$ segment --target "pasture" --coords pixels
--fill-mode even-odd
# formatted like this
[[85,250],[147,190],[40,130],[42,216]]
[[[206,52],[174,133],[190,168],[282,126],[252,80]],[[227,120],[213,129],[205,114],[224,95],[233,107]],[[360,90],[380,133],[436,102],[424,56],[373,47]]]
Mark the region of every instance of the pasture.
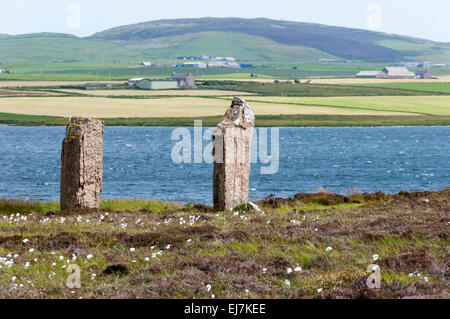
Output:
[[[412,90],[432,92],[437,92],[446,93],[450,94],[450,82],[434,82],[435,83],[429,82],[394,82],[390,83],[381,83],[369,84],[373,87],[388,88],[399,89]],[[449,80],[450,81],[450,77]]]
[[388,79],[366,78],[358,78],[354,77],[348,78],[324,78],[312,79],[312,83],[317,84],[375,84],[398,83],[445,83],[450,82],[450,75],[443,75],[438,77],[435,79]]
[[322,97],[318,98],[314,97],[289,97],[253,96],[247,98],[247,102],[254,102],[259,103],[263,102],[270,103],[278,103],[294,105],[303,105],[321,107],[329,107],[340,108],[350,110],[368,110],[382,112],[398,112],[446,116],[450,115],[450,96],[383,96],[369,97],[365,96],[361,97]]

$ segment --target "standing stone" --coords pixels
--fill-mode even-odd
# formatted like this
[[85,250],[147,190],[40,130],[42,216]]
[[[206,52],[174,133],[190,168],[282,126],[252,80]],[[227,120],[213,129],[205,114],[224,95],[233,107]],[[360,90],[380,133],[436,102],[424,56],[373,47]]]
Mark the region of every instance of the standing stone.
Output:
[[102,188],[102,180],[103,142],[104,122],[87,118],[74,117],[69,120],[66,130],[66,135],[63,141],[61,159],[61,173],[60,196],[60,202],[62,211],[63,210],[99,209],[100,195]]
[[226,112],[223,119],[217,126],[213,133],[213,149],[214,161],[213,184],[213,191],[214,209],[217,211],[230,210],[241,204],[248,202],[250,167],[251,144],[255,119],[251,106],[239,97],[235,97],[230,107]]

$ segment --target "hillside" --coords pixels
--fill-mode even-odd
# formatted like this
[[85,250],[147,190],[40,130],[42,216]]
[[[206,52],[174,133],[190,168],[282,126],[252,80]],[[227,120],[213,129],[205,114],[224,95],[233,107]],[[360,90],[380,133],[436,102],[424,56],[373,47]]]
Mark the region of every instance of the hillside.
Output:
[[[95,34],[90,38],[121,42],[125,45],[132,43],[147,44],[151,45],[155,43],[155,39],[164,39],[165,46],[169,48],[177,47],[178,41],[173,45],[171,40],[182,35],[193,35],[208,32],[216,32],[239,33],[264,38],[292,48],[305,47],[311,48],[345,59],[352,59],[373,62],[390,62],[423,55],[436,55],[448,50],[448,46],[443,45],[424,40],[363,30],[329,26],[317,24],[274,20],[262,18],[256,19],[228,18],[201,18],[194,19],[158,20],[114,28]],[[207,54],[209,46],[207,45],[202,47],[198,54]],[[184,45],[192,45],[191,41],[185,41]],[[236,40],[232,45],[240,46]],[[264,50],[264,45],[257,49]],[[197,43],[194,38],[193,44]]]
[[122,47],[121,45],[107,41],[80,38],[72,35],[51,33],[38,33],[36,34],[30,34],[14,36],[0,36],[0,62],[9,64],[30,63],[48,63],[55,62],[59,63],[78,62],[100,63],[113,62],[116,60],[123,60],[132,61],[137,59],[139,55],[131,50]]
[[450,62],[450,44],[430,42],[426,40],[361,30],[315,24],[264,19],[216,18],[201,18],[152,21],[138,24],[123,26],[103,31],[86,38],[80,38],[69,34],[41,33],[13,36],[0,34],[0,64],[84,63],[99,64],[113,63],[134,64],[146,59],[173,60],[181,56],[213,55],[218,56],[233,56],[242,61],[258,63],[317,63],[320,58],[331,58],[339,60],[356,60],[366,62],[377,62],[388,63],[407,60],[446,63]]

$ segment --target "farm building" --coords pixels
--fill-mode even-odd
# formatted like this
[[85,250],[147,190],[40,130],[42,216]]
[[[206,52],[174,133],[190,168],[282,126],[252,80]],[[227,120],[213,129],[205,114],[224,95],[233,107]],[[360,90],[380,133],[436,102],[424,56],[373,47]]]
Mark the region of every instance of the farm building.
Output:
[[214,61],[216,62],[211,62],[207,65],[209,69],[210,68],[237,68],[235,69],[241,68],[241,66],[240,64],[235,62],[219,61]]
[[338,61],[335,59],[323,58],[318,61],[321,63],[334,63]]
[[375,78],[379,77],[383,75],[383,72],[381,71],[360,71],[356,76],[356,77],[361,78]]
[[415,73],[416,77],[416,78],[425,79],[431,79],[432,77],[432,76],[431,72],[427,69],[421,69],[423,70],[419,70]]
[[410,78],[414,78],[417,76],[412,72],[411,72],[405,67],[385,67],[382,72],[385,74],[380,76],[386,78],[404,78],[402,79]]
[[181,65],[181,67],[185,67],[200,68],[207,68],[207,64],[203,62],[187,62],[189,63],[185,63]]
[[185,74],[179,74],[173,73],[171,78],[146,78],[144,79],[138,78],[131,79],[128,81],[128,85],[137,87],[141,89],[152,90],[174,89],[187,88],[196,88],[195,80],[191,73]]
[[207,64],[208,68],[226,68],[228,67],[228,63],[225,61],[214,61],[216,62],[211,62]]
[[159,67],[162,65],[158,62],[143,62],[139,65],[146,67]]
[[193,78],[192,73],[184,74],[179,74],[173,73],[171,79],[172,80],[174,80],[178,82],[178,87],[181,88],[196,88],[194,76]]
[[141,89],[150,90],[154,90],[173,89],[177,89],[179,88],[177,80],[160,78],[153,78],[155,79],[147,78],[149,79],[144,79],[138,82],[137,83],[137,87]]
[[229,68],[231,68],[240,69],[241,67],[241,65],[235,62],[228,62],[227,64]]
[[144,78],[133,78],[128,80],[128,85],[130,86],[134,86],[136,87],[140,81],[144,80]]
[[0,74],[8,73],[7,72],[7,71],[1,68],[0,69]]

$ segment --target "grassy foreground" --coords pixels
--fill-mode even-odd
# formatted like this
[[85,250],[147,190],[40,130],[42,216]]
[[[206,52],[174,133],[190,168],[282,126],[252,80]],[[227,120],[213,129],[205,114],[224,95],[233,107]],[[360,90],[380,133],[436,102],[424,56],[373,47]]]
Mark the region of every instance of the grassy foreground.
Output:
[[[10,200],[0,200],[0,297],[5,298],[450,298],[448,234],[450,199],[450,188],[441,192],[403,193],[396,195],[354,193],[348,197],[329,193],[299,194],[290,199],[279,199],[271,197],[257,203],[262,211],[240,209],[235,212],[212,212],[209,207],[201,205],[183,205],[150,201],[103,201],[101,211],[60,213],[56,203],[33,203]],[[373,263],[381,268],[381,289],[369,289],[366,285],[367,269]],[[69,265],[79,265],[81,272],[81,288],[67,288],[66,283]]]

